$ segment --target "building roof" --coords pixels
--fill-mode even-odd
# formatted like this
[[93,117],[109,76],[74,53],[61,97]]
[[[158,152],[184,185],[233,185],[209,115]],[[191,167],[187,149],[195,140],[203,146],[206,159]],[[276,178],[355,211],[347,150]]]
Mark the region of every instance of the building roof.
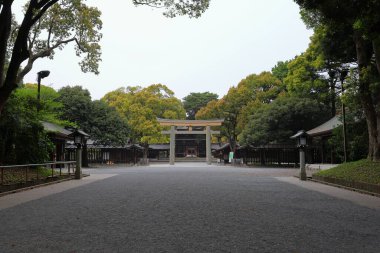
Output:
[[[104,149],[125,149],[129,150],[134,149],[139,150],[143,150],[144,148],[138,144],[128,144],[123,146],[121,145],[107,145],[99,144],[94,141],[90,139],[86,141],[86,144],[87,148]],[[66,148],[76,148],[76,145],[72,142],[74,141],[70,141],[68,142],[67,143]]]
[[317,136],[328,135],[332,133],[332,130],[341,125],[342,125],[342,123],[337,115],[328,121],[315,128],[310,130],[306,132],[308,135],[312,137]]
[[149,149],[158,150],[169,150],[170,148],[170,144],[149,144]]
[[166,119],[162,119],[158,118],[157,120],[161,126],[205,126],[221,126],[224,121],[223,119],[203,120],[178,120]]
[[69,136],[72,132],[68,130],[63,127],[53,123],[47,122],[42,122],[42,124],[44,128],[44,130],[48,132],[48,133],[52,133],[56,134],[56,135],[64,138],[71,139]]

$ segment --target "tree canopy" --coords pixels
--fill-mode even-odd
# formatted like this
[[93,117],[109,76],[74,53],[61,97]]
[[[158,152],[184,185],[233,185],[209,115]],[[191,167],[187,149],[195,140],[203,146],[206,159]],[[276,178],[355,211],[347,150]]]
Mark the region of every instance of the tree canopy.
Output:
[[[13,164],[36,163],[44,162],[49,160],[49,155],[54,147],[43,128],[41,121],[47,121],[59,124],[65,124],[58,117],[62,105],[55,100],[59,96],[55,90],[49,87],[41,85],[41,99],[40,104],[37,98],[37,84],[26,84],[18,89],[7,102],[7,106],[0,118],[0,164]],[[36,111],[39,106],[40,110]]]
[[[0,6],[0,111],[1,111],[8,97],[18,86],[22,81],[23,77],[32,69],[34,62],[40,58],[48,57],[53,60],[55,50],[62,50],[68,43],[75,42],[75,52],[77,56],[81,57],[80,65],[83,72],[89,72],[98,73],[98,66],[101,52],[99,42],[102,36],[100,32],[102,25],[100,18],[101,13],[97,8],[88,6],[81,0],[43,0],[39,1],[27,1],[24,10],[24,17],[20,24],[15,19],[12,12],[13,1],[1,1]],[[5,66],[5,61],[9,62],[7,69]],[[21,65],[26,62],[25,67],[21,68]]]
[[262,106],[253,114],[251,119],[245,128],[242,134],[242,143],[245,144],[259,145],[271,143],[289,143],[289,137],[301,129],[311,129],[326,120],[326,114],[321,113],[320,106],[317,101],[306,98],[286,97],[279,97],[271,103]]
[[218,101],[211,101],[204,107],[200,109],[196,115],[197,120],[198,119],[224,118],[224,123],[221,129],[222,135],[226,137],[233,149],[234,149],[239,138],[238,138],[248,121],[251,114],[259,107],[264,104],[270,103],[284,90],[280,80],[278,79],[269,72],[263,72],[259,74],[252,74],[241,80],[236,87],[231,87],[226,95]]
[[119,113],[128,120],[128,123],[131,128],[131,137],[133,142],[145,145],[149,143],[158,143],[166,140],[166,137],[161,135],[161,128],[158,123],[157,118],[177,119],[185,119],[185,111],[180,100],[174,97],[174,93],[167,86],[160,84],[155,84],[144,88],[137,86],[134,87],[120,88],[105,95],[102,99],[104,101],[112,107],[116,108]]
[[[15,20],[12,7],[16,2],[12,0],[7,1],[0,1],[0,113],[1,113],[7,100],[11,94],[18,86],[24,77],[32,68],[35,61],[40,58],[45,57],[53,58],[55,49],[63,49],[65,45],[71,42],[75,42],[75,54],[82,57],[80,64],[82,71],[89,72],[98,73],[98,66],[101,52],[99,42],[102,36],[100,32],[102,25],[100,18],[100,11],[95,7],[86,6],[85,0],[31,0],[27,1],[24,9],[24,14],[20,23]],[[186,15],[197,18],[209,7],[209,0],[192,0],[184,1],[162,0],[131,0],[137,6],[147,6],[165,9],[164,14],[168,17],[174,17],[180,15]],[[26,61],[26,66],[21,70],[21,65]]]
[[326,38],[334,43],[329,44],[325,42],[324,53],[339,52],[332,49],[338,44],[340,48],[345,47],[345,55],[332,54],[343,62],[351,56],[352,48],[356,48],[354,58],[357,63],[358,72],[357,94],[360,99],[362,107],[366,117],[369,137],[369,149],[368,157],[375,161],[380,161],[380,125],[377,120],[380,116],[379,106],[380,96],[380,88],[378,84],[380,77],[380,17],[379,13],[380,5],[380,0],[374,0],[351,1],[327,0],[319,1],[309,0],[294,0],[300,5],[302,16],[306,24],[315,29],[323,27],[328,31],[330,35],[341,35],[336,37],[332,36]]
[[56,101],[62,103],[61,114],[61,118],[67,121],[74,123],[76,127],[80,128],[90,135],[90,138],[99,144],[108,145],[125,145],[129,140],[130,131],[128,123],[125,118],[120,116],[115,109],[111,107],[104,102],[98,100],[92,101],[89,91],[79,86],[71,87],[67,86],[62,88],[58,91],[59,96]]
[[210,101],[218,99],[218,95],[214,93],[206,92],[201,93],[199,92],[192,92],[187,96],[183,98],[183,104],[186,111],[187,117],[187,119],[194,120],[195,118],[196,113],[198,112],[200,108],[205,107]]
[[166,10],[164,13],[165,16],[170,17],[175,17],[181,15],[188,15],[189,17],[193,17],[197,18],[201,16],[204,11],[209,7],[210,0],[185,0],[187,1],[179,0],[133,0],[133,3],[137,6],[142,5],[146,5],[151,7],[160,8],[165,8]]

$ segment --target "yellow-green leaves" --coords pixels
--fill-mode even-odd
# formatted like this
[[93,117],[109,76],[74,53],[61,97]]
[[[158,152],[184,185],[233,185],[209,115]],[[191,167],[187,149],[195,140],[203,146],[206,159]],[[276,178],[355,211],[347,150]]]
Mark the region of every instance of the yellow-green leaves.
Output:
[[174,92],[170,90],[167,86],[160,84],[155,84],[145,88],[137,86],[133,87],[121,88],[109,93],[104,96],[103,101],[116,108],[121,115],[127,119],[132,131],[132,138],[135,142],[144,143],[157,143],[166,141],[166,137],[161,134],[161,128],[157,122],[157,118],[177,119],[185,119],[185,111],[180,100],[174,97]]

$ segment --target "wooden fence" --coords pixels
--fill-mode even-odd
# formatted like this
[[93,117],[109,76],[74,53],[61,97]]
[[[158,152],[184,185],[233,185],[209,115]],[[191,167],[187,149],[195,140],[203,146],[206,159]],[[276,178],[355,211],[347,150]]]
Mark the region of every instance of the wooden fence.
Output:
[[[243,159],[244,163],[248,165],[256,164],[263,165],[295,165],[299,163],[299,149],[293,145],[270,144],[272,145],[266,145],[255,147],[246,147],[241,149],[237,151],[236,158]],[[306,150],[306,163],[320,163],[320,156],[317,147],[308,147]]]
[[65,177],[69,177],[75,173],[76,161],[61,161],[57,162],[51,162],[39,164],[13,165],[4,166],[0,166],[0,192],[34,185],[42,183],[48,181],[52,181],[61,178]]

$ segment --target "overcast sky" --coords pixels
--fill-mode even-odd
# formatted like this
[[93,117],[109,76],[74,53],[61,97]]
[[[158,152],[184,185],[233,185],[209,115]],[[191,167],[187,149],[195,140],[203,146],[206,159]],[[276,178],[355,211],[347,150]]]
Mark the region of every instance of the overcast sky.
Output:
[[307,47],[312,32],[306,29],[300,18],[298,6],[291,0],[211,0],[210,7],[202,17],[198,19],[183,17],[168,19],[161,14],[161,10],[148,7],[134,7],[131,0],[87,0],[89,5],[98,7],[102,12],[103,25],[102,56],[99,75],[81,73],[74,51],[70,47],[57,54],[54,60],[38,60],[33,69],[25,78],[24,82],[36,82],[36,73],[41,70],[50,70],[51,74],[41,82],[56,89],[64,86],[81,85],[90,91],[93,99],[100,99],[108,92],[121,87],[140,85],[144,87],[157,83],[166,84],[180,100],[191,92],[203,92],[208,91],[217,93],[221,98],[231,86],[236,86],[240,80],[251,74],[269,70],[278,62],[290,59],[304,51]]

